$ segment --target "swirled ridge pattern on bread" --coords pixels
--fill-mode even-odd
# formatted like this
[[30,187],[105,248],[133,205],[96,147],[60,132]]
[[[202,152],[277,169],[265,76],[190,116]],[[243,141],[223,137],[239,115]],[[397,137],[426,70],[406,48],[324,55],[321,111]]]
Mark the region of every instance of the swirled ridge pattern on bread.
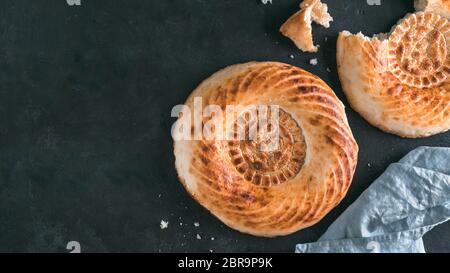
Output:
[[[258,140],[231,141],[225,140],[174,140],[175,165],[181,182],[192,197],[228,226],[239,231],[259,236],[273,237],[289,234],[317,223],[321,219],[343,199],[351,183],[357,162],[358,147],[348,124],[343,105],[330,88],[320,78],[299,68],[287,64],[271,62],[252,62],[228,67],[214,74],[195,89],[186,102],[186,106],[193,107],[195,97],[201,97],[203,106],[216,105],[223,107],[227,105],[277,105],[280,109],[279,119],[280,135],[278,148],[272,151],[260,151]],[[184,115],[176,122],[181,124],[184,118],[191,118]]]

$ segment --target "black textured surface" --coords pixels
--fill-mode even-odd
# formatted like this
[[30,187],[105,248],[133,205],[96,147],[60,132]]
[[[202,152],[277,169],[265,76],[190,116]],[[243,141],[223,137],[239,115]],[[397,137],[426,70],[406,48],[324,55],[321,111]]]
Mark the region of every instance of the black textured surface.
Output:
[[[409,140],[386,134],[370,126],[351,109],[347,109],[349,121],[360,147],[359,164],[352,187],[344,201],[317,225],[287,237],[267,239],[244,235],[227,228],[188,196],[178,181],[173,164],[170,111],[173,106],[183,102],[200,81],[219,69],[231,64],[255,60],[273,60],[289,63],[307,69],[323,78],[347,105],[336,74],[335,44],[338,31],[345,29],[370,35],[386,31],[408,12],[413,11],[412,1],[382,1],[382,6],[368,6],[364,0],[327,0],[335,20],[330,30],[314,26],[315,41],[322,46],[318,54],[301,54],[291,42],[278,34],[278,28],[297,8],[299,0],[273,0],[273,5],[263,5],[257,0],[81,0],[81,7],[69,7],[64,0],[2,0],[0,13],[0,251],[12,252],[33,251],[46,252],[53,251],[64,252],[68,241],[75,240],[81,243],[82,251],[97,252],[182,252],[186,251],[205,252],[212,250],[220,252],[293,252],[295,243],[315,241],[346,207],[383,172],[389,163],[396,161],[414,148],[422,145],[450,146],[450,133],[421,140]],[[425,237],[428,251],[450,251],[450,222],[437,228]],[[162,219],[169,221],[169,228],[161,231],[159,224]],[[319,64],[315,67],[308,64],[310,58],[318,58]]]

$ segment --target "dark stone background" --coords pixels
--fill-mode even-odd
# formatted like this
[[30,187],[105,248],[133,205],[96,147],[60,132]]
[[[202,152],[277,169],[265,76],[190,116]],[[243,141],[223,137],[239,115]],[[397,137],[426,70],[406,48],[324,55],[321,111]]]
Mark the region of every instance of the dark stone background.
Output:
[[[84,252],[209,252],[293,252],[295,243],[315,241],[346,207],[353,202],[390,163],[398,160],[413,148],[423,145],[450,146],[450,133],[420,140],[410,140],[383,133],[367,123],[348,107],[348,118],[360,147],[359,164],[352,187],[344,201],[317,225],[289,236],[275,239],[259,238],[238,233],[226,227],[190,198],[178,181],[174,167],[170,129],[173,122],[169,112],[174,105],[182,103],[199,82],[219,69],[231,64],[255,60],[273,60],[289,63],[306,69],[320,76],[333,87],[339,97],[347,104],[336,75],[335,44],[338,31],[345,29],[370,35],[386,31],[408,12],[413,11],[412,1],[382,1],[382,6],[368,6],[364,0],[327,1],[335,20],[330,30],[314,26],[315,41],[322,46],[318,54],[301,54],[291,42],[278,33],[279,25],[297,10],[299,0],[273,0],[274,4],[265,6],[257,0],[83,0],[81,7],[69,7],[64,0],[2,0],[0,10],[0,252],[66,252],[67,241],[78,240]],[[424,239],[428,251],[450,251],[450,222],[431,231]],[[169,228],[161,231],[159,224],[162,219],[170,221]],[[320,64],[315,67],[307,63],[316,56]],[[200,227],[194,227],[193,222],[200,222]]]

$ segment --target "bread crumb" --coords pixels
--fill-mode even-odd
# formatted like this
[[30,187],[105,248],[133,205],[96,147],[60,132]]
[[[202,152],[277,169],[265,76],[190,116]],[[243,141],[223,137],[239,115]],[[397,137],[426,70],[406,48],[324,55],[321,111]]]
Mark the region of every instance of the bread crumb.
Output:
[[292,55],[288,56],[292,59],[296,58],[293,56],[295,55],[290,54]]
[[162,229],[167,229],[169,224],[169,222],[167,221],[161,220],[160,227]]
[[209,249],[210,253],[213,253],[213,250],[210,249],[210,251]]
[[317,58],[312,59],[310,60],[310,64],[315,66],[316,64],[317,66],[318,62]]
[[272,0],[261,0],[261,3],[265,5],[268,4],[272,4]]
[[331,69],[328,67],[327,66],[326,71],[329,73],[331,73]]
[[198,233],[196,236],[196,239],[201,240],[202,239],[200,235]]
[[198,222],[194,222],[194,226],[197,227],[201,226],[200,225]]
[[213,237],[211,237],[211,240],[214,241],[216,239]]

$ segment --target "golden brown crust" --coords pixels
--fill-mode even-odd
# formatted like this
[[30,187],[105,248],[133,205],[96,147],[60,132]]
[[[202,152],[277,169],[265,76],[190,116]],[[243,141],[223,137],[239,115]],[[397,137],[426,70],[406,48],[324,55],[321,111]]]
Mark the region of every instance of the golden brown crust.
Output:
[[201,204],[230,227],[245,233],[269,237],[286,235],[315,224],[342,200],[349,187],[356,167],[358,148],[348,124],[343,106],[332,90],[318,77],[298,68],[286,64],[270,62],[253,62],[228,67],[215,74],[201,84],[189,97],[186,104],[192,108],[194,97],[202,97],[204,105],[216,104],[220,106],[238,104],[243,106],[254,105],[280,105],[280,116],[281,144],[278,150],[269,152],[258,151],[252,141],[231,142],[223,140],[175,141],[174,148],[177,171],[182,183],[190,194]]
[[435,14],[422,12],[409,15],[396,26],[387,40],[369,39],[360,34],[354,35],[344,32],[339,35],[337,46],[337,57],[338,69],[343,89],[352,107],[373,125],[387,132],[410,138],[425,137],[447,131],[450,127],[450,98],[449,67],[450,61],[449,52],[449,34],[450,26],[448,20]]

